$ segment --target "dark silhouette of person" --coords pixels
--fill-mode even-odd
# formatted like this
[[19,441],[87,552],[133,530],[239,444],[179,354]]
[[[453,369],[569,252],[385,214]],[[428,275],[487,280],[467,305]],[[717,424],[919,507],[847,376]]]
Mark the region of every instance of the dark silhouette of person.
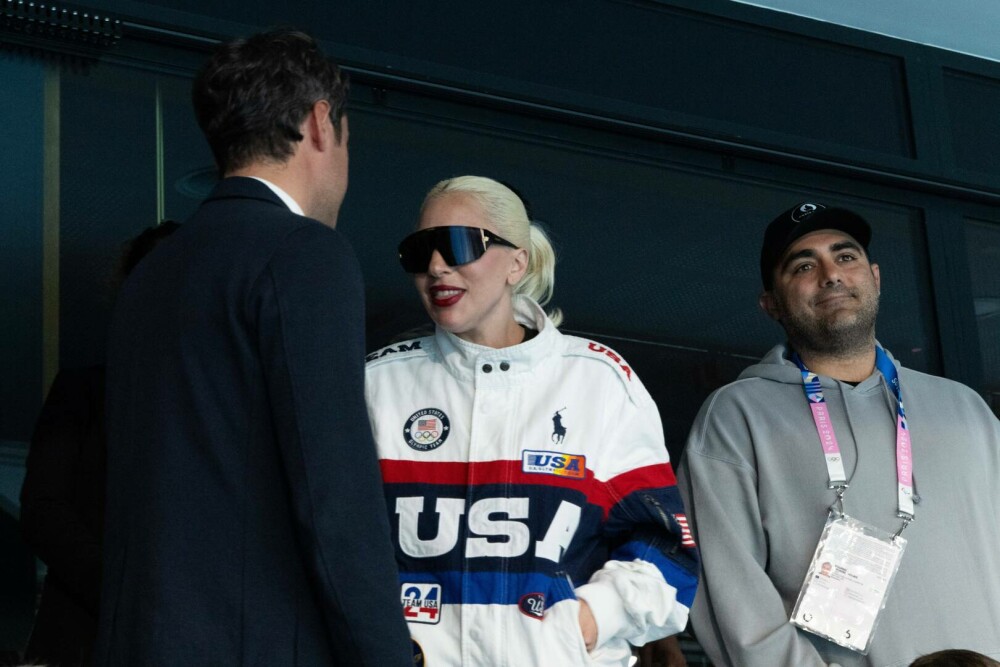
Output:
[[[103,364],[84,368],[62,369],[54,379],[34,430],[26,464],[26,475],[21,492],[21,528],[24,542],[47,566],[46,577],[32,632],[25,650],[25,661],[62,667],[90,664],[98,623],[106,478],[105,399],[105,368]],[[176,222],[167,220],[140,233],[126,244],[119,260],[118,281],[123,281],[145,255],[180,226]]]

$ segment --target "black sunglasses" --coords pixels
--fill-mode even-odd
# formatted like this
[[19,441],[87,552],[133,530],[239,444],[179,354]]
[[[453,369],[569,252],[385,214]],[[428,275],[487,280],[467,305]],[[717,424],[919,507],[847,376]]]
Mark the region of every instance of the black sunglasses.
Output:
[[480,258],[490,246],[495,244],[514,248],[518,247],[488,230],[477,227],[465,226],[442,226],[421,230],[407,236],[400,244],[398,248],[400,264],[407,273],[426,273],[434,250],[438,251],[449,266],[457,266],[467,264]]

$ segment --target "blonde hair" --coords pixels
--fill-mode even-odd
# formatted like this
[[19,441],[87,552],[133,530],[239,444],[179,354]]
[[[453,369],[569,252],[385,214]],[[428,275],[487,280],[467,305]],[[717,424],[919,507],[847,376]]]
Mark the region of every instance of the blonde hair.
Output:
[[[525,274],[513,289],[515,295],[521,294],[531,298],[543,306],[550,301],[554,290],[556,255],[548,235],[540,225],[529,220],[524,204],[518,195],[508,187],[492,179],[478,176],[461,176],[440,181],[426,195],[421,210],[433,199],[452,193],[466,194],[474,198],[483,209],[488,219],[500,236],[528,252],[528,265]],[[564,318],[560,309],[554,309],[547,314],[557,327]]]

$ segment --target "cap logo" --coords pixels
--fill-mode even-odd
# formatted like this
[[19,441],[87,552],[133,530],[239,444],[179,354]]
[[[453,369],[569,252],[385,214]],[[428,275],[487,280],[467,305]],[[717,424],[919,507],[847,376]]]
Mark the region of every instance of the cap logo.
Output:
[[792,213],[791,217],[793,222],[800,223],[807,219],[818,210],[827,208],[824,205],[812,203],[803,203]]

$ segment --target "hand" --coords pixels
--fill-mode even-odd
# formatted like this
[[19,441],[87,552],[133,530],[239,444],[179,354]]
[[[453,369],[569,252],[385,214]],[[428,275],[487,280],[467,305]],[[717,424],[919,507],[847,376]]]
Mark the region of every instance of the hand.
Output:
[[687,667],[687,662],[680,648],[676,635],[648,643],[639,649],[637,667]]
[[598,631],[595,619],[591,611],[589,606],[585,600],[579,599],[579,623],[582,635],[588,652],[593,650],[596,644],[598,636]]

